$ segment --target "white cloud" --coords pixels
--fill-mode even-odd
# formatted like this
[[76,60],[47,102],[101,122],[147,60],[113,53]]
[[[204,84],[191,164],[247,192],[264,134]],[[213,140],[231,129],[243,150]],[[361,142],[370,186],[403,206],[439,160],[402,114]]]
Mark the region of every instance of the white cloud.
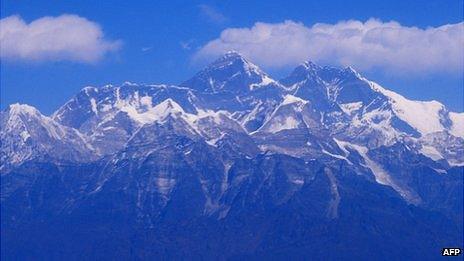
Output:
[[200,14],[205,17],[212,22],[220,24],[224,23],[228,21],[228,19],[225,15],[220,12],[215,8],[211,6],[203,4],[199,5],[198,4],[199,11],[200,9]]
[[209,42],[196,53],[195,58],[200,59],[210,58],[221,54],[229,50],[237,50],[258,64],[269,67],[277,67],[292,66],[305,60],[310,60],[325,64],[350,65],[363,70],[378,69],[395,72],[412,73],[447,72],[456,73],[462,73],[464,52],[464,23],[443,25],[439,27],[430,27],[425,29],[403,26],[396,22],[383,22],[374,18],[364,22],[353,20],[339,22],[335,24],[316,24],[310,27],[291,21],[273,24],[258,22],[251,28],[233,28],[225,29],[218,38]]
[[90,63],[98,61],[108,52],[117,50],[121,45],[120,41],[110,41],[105,39],[102,30],[99,25],[82,17],[75,15],[63,15],[56,17],[43,17],[33,21],[28,24],[19,16],[10,16],[0,20],[0,57],[4,59],[34,61],[55,61],[64,60]]

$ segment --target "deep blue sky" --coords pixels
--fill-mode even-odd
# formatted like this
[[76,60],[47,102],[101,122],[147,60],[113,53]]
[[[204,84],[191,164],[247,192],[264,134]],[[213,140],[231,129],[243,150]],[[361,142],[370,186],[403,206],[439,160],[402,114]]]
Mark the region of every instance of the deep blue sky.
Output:
[[[197,48],[218,36],[222,30],[232,27],[250,27],[256,22],[278,23],[288,19],[303,23],[308,26],[320,22],[333,24],[341,20],[354,19],[364,21],[372,17],[387,21],[394,20],[405,26],[416,26],[422,28],[460,22],[463,20],[463,1],[289,1],[126,1],[29,1],[1,0],[1,18],[16,14],[28,22],[44,16],[58,16],[65,13],[79,15],[101,25],[107,39],[121,39],[124,45],[118,52],[110,54],[96,64],[86,64],[71,62],[32,62],[1,60],[1,109],[15,102],[31,104],[46,114],[50,114],[82,88],[88,85],[99,86],[109,83],[117,84],[126,81],[145,83],[179,83],[191,76],[202,67],[192,62],[192,56]],[[404,76],[399,76],[378,72],[360,72],[367,77],[409,98],[425,100],[436,99],[455,111],[463,111],[463,74],[443,74]],[[214,21],[200,12],[199,5],[207,5],[223,15],[222,21]],[[291,68],[267,70],[262,68],[277,79],[290,72]],[[189,51],[182,48],[181,43],[189,42],[192,47]],[[144,52],[142,48],[152,48]]]

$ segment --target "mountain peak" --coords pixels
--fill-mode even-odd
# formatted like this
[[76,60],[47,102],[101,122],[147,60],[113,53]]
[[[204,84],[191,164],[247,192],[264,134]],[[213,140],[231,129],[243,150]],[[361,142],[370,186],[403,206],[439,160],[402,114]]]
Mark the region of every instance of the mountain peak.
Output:
[[229,50],[231,51],[227,51],[223,56],[223,58],[242,58],[244,57],[240,52],[233,50]]
[[35,107],[25,104],[16,103],[14,104],[9,105],[9,109],[7,110],[11,113],[9,114],[16,114],[35,115],[39,115],[40,113]]
[[311,61],[305,61],[297,66],[291,73],[290,75],[285,78],[280,80],[281,83],[286,86],[291,86],[297,83],[304,81],[309,77],[313,78],[317,77],[318,73],[322,68],[322,67],[318,65]]
[[154,109],[159,111],[163,113],[172,112],[176,112],[185,113],[182,107],[176,102],[172,99],[170,97],[154,107]]
[[295,68],[295,72],[303,72],[303,71],[310,74],[328,74],[326,73],[344,75],[349,76],[347,75],[352,75],[358,78],[362,78],[360,74],[351,66],[344,67],[344,68],[340,67],[328,66],[321,66],[311,61],[305,61]]
[[225,69],[232,68],[238,71],[243,70],[249,75],[253,73],[264,74],[259,68],[259,67],[248,60],[243,55],[236,51],[229,51],[209,65],[207,68],[211,70],[218,69]]
[[309,61],[306,61],[300,64],[298,67],[305,68],[303,69],[310,70],[319,69],[322,67],[313,62],[308,60]]
[[248,91],[263,87],[270,85],[278,86],[278,83],[272,79],[256,65],[249,61],[239,53],[235,51],[229,51],[202,70],[199,73],[189,80],[180,85],[194,88],[201,91],[213,92],[227,91],[233,93],[247,93]]
[[353,67],[349,66],[344,68],[340,67],[326,66],[321,66],[311,61],[305,61],[296,67],[291,74],[287,77],[281,80],[281,83],[287,86],[291,86],[298,83],[311,79],[314,81],[322,83],[324,82],[328,83],[336,81],[352,79],[364,79]]

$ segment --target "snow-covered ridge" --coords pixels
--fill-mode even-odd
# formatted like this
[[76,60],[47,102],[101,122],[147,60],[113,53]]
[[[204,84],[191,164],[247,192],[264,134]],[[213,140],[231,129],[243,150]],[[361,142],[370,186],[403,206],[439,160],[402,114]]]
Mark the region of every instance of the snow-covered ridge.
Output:
[[149,96],[144,96],[140,98],[140,102],[141,106],[145,108],[143,112],[139,112],[136,108],[127,104],[123,104],[120,99],[116,105],[121,111],[122,111],[127,113],[129,117],[138,122],[142,124],[152,123],[152,122],[164,120],[167,116],[171,115],[175,116],[179,114],[185,114],[185,111],[175,102],[169,98],[159,104],[155,106],[152,105],[152,98]]
[[136,108],[129,105],[124,105],[119,107],[121,111],[126,112],[131,119],[141,124],[148,124],[156,122],[162,122],[169,116],[183,119],[196,129],[198,128],[198,120],[209,117],[213,119],[213,121],[219,124],[221,123],[221,116],[229,117],[230,115],[224,111],[217,111],[197,109],[197,114],[187,113],[177,102],[170,98],[168,98],[160,103],[153,106],[152,99],[148,96],[140,97],[141,104],[145,107],[143,112],[138,112]]
[[51,118],[43,115],[36,109],[32,106],[21,104],[13,104],[5,111],[1,112],[1,126],[0,139],[2,140],[0,149],[1,151],[1,159],[0,170],[10,167],[18,165],[27,160],[37,157],[46,156],[55,159],[67,161],[88,161],[92,160],[93,148],[88,142],[85,136],[75,129],[60,124]]
[[[430,134],[435,132],[448,131],[455,136],[464,138],[464,113],[460,113],[448,112],[443,104],[437,101],[416,101],[407,99],[399,94],[386,89],[374,82],[370,81],[372,88],[377,91],[388,97],[397,116],[414,128],[422,135]],[[451,121],[451,126],[444,126],[445,118],[448,117]]]

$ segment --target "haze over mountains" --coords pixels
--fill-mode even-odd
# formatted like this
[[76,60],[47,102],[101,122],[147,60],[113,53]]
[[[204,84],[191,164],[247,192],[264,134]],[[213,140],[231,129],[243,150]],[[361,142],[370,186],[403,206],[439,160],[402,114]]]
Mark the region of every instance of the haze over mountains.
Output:
[[[462,246],[464,143],[464,113],[453,112],[437,101],[412,101],[369,80],[350,68],[337,68],[317,65],[311,62],[301,63],[287,78],[275,80],[237,52],[229,52],[180,85],[142,85],[128,82],[118,86],[86,87],[49,117],[28,105],[14,104],[1,113],[1,147],[2,257],[33,257],[36,252],[53,259],[75,256],[82,258],[197,258],[208,259],[313,257],[318,258],[434,258],[442,247]],[[37,240],[45,234],[46,240]]]

